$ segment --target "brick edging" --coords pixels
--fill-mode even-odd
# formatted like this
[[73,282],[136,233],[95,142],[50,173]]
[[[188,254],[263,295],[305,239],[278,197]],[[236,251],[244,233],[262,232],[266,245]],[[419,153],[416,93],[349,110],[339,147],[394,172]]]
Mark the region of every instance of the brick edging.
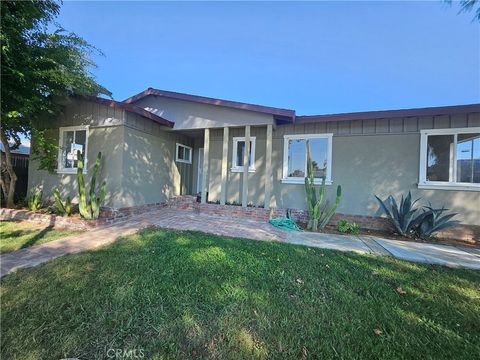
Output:
[[[213,216],[243,218],[266,222],[273,218],[282,218],[287,216],[287,209],[268,209],[257,207],[245,207],[234,205],[223,205],[210,203],[202,204],[197,201],[197,197],[192,195],[184,195],[171,198],[164,202],[148,204],[116,209],[103,207],[100,213],[100,220],[83,220],[77,216],[69,217],[63,217],[56,215],[37,213],[26,210],[8,209],[4,208],[0,209],[0,220],[25,220],[52,226],[84,230],[107,224],[111,224],[128,220],[130,217],[163,208],[170,208],[180,210],[192,211]],[[371,216],[351,215],[336,213],[329,222],[329,226],[335,227],[338,220],[344,219],[350,222],[356,222],[363,230],[384,231],[394,231],[387,218]],[[453,228],[447,229],[437,234],[437,238],[459,240],[471,244],[480,245],[480,226],[470,225],[459,225]],[[297,222],[305,224],[308,220],[307,210],[297,209],[289,209],[291,218]]]

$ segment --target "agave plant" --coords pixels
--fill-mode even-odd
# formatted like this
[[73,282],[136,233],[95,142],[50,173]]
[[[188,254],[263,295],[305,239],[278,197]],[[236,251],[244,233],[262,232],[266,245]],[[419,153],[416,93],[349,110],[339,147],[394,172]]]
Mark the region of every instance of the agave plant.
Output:
[[399,207],[391,194],[386,200],[382,201],[379,197],[375,195],[380,204],[381,207],[394,226],[398,233],[404,236],[407,236],[413,233],[417,226],[429,215],[427,210],[419,214],[419,209],[414,207],[419,199],[412,202],[411,192],[405,197],[402,195]]
[[446,214],[442,216],[443,213],[449,210],[443,207],[440,209],[435,209],[431,206],[424,206],[424,213],[426,214],[422,221],[419,223],[415,230],[416,235],[421,238],[429,238],[436,232],[446,228],[454,226],[460,223],[460,221],[454,220],[450,220],[458,214],[452,213]]
[[29,210],[33,211],[34,212],[38,211],[41,208],[42,204],[42,199],[43,191],[40,189],[32,189],[27,200]]
[[78,163],[77,168],[77,179],[79,191],[79,212],[82,218],[87,220],[98,219],[100,211],[100,208],[105,200],[106,194],[106,182],[103,180],[97,195],[96,184],[97,175],[101,164],[101,159],[102,155],[101,152],[98,153],[97,158],[94,164],[92,176],[90,183],[89,199],[88,196],[83,175],[84,161],[83,156],[79,150],[77,154]]
[[71,198],[67,196],[65,203],[62,201],[60,193],[58,189],[55,189],[53,194],[54,196],[57,212],[63,216],[71,216],[72,210],[72,205]]

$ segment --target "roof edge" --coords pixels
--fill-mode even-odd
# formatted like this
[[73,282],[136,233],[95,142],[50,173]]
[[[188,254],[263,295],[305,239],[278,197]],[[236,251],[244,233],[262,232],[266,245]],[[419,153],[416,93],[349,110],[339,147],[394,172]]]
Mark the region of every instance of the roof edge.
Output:
[[370,111],[345,113],[318,115],[302,115],[296,116],[295,123],[329,122],[327,121],[343,121],[362,120],[386,118],[401,117],[433,116],[451,114],[460,114],[476,112],[480,112],[480,103],[476,103],[474,104],[457,105],[447,106],[417,108],[390,110]]
[[211,105],[227,107],[250,111],[271,114],[277,116],[291,118],[292,122],[295,117],[295,110],[271,107],[267,106],[245,103],[235,101],[220,99],[188,94],[156,89],[151,87],[139,93],[124,100],[123,103],[130,104],[151,95],[158,96],[180,100],[188,101]]

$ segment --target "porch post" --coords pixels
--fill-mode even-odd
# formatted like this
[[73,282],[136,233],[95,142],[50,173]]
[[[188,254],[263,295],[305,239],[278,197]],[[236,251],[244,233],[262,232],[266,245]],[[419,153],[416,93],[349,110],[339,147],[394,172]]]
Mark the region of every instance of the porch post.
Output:
[[248,203],[248,177],[250,154],[250,125],[246,125],[248,126],[245,126],[245,148],[244,152],[243,171],[243,178],[242,199],[242,207],[247,207]]
[[208,183],[207,184],[208,179],[209,161],[209,130],[210,129],[206,128],[204,134],[204,151],[203,168],[202,181],[201,202],[203,204],[205,204],[207,199]]
[[272,124],[267,125],[266,144],[266,153],[265,184],[265,199],[264,208],[269,210],[271,203],[271,193],[273,181],[272,176]]
[[228,155],[229,133],[229,129],[228,127],[224,127],[223,142],[223,154],[222,158],[221,179],[221,190],[220,203],[221,205],[225,205],[226,201],[226,195],[227,191],[226,186],[227,182],[228,160]]

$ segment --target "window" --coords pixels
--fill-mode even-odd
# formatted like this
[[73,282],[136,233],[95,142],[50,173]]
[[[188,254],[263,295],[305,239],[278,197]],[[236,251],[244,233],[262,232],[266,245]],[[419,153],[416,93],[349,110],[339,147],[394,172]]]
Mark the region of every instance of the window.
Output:
[[419,188],[434,188],[460,190],[476,190],[480,191],[480,128],[449,129],[440,129],[422,130],[421,135],[419,184]]
[[[233,137],[233,152],[232,165],[231,172],[243,172],[244,168],[245,139],[244,137]],[[249,172],[255,172],[255,147],[256,137],[250,137],[250,151],[249,168]]]
[[331,184],[332,135],[333,134],[317,134],[313,135],[284,135],[284,153],[283,176],[282,182],[287,183],[304,184],[304,180],[307,173],[307,142],[310,146],[310,149],[314,170],[315,183],[321,184],[322,177],[326,177],[326,184]]
[[77,156],[77,151],[80,151],[84,159],[84,173],[86,173],[87,163],[88,133],[88,126],[79,126],[75,127],[61,127],[59,137],[59,146],[58,167],[57,172],[62,173],[76,173],[78,161]]
[[177,143],[176,144],[176,161],[191,164],[192,162],[192,148],[188,146]]

